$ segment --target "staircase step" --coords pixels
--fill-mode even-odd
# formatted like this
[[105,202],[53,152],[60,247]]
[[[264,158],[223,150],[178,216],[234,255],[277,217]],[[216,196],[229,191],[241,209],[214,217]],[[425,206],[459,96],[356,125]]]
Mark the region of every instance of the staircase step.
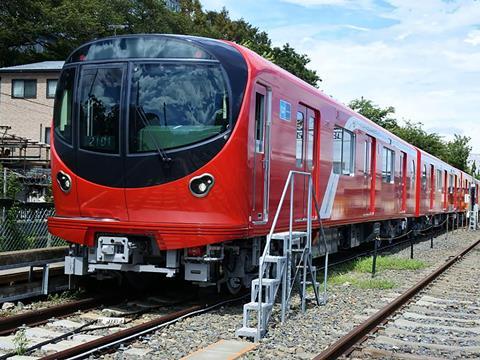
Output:
[[[289,232],[282,232],[278,233],[273,233],[271,239],[280,240],[284,240],[284,239],[289,237]],[[307,232],[293,231],[292,234],[292,239],[297,239],[308,236],[307,235]]]
[[[244,304],[244,309],[253,310],[258,310],[258,302],[253,302],[252,300],[251,302]],[[273,304],[271,303],[266,303],[262,302],[262,308],[263,310],[267,310],[273,308]]]
[[286,261],[286,256],[276,256],[268,255],[264,257],[259,258],[261,262],[262,260],[266,263],[281,263]]
[[[262,281],[262,286],[269,286],[276,285],[280,283],[280,280],[278,279],[263,278]],[[252,280],[252,286],[258,286],[259,284],[259,279],[257,278]]]
[[[247,327],[241,327],[241,328],[236,330],[236,336],[251,337],[256,337],[257,335],[257,328]],[[262,338],[265,333],[265,331],[263,328],[261,331],[261,336]]]

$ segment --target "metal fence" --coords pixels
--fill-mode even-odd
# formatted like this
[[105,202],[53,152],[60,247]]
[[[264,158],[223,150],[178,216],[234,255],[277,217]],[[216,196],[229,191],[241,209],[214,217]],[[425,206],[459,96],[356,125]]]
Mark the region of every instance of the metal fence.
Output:
[[54,209],[53,204],[44,203],[22,204],[12,202],[9,204],[3,204],[0,208],[0,252],[41,248],[56,246],[66,246],[65,241],[48,233],[47,218],[54,215]]

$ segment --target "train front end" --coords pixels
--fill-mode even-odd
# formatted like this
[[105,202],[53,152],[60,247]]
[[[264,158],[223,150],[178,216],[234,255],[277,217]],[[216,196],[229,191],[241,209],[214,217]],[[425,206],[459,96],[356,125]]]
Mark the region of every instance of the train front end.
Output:
[[202,282],[217,281],[220,265],[230,254],[218,243],[247,237],[248,206],[240,194],[245,193],[247,168],[235,164],[246,164],[245,138],[248,126],[240,121],[248,73],[245,59],[232,45],[219,41],[193,37],[161,35],[136,35],[102,39],[87,44],[74,51],[66,62],[59,80],[55,101],[52,152],[52,177],[56,215],[48,220],[49,231],[72,244],[65,266],[67,274],[81,275],[117,271],[162,273],[171,276],[184,272],[187,280]]

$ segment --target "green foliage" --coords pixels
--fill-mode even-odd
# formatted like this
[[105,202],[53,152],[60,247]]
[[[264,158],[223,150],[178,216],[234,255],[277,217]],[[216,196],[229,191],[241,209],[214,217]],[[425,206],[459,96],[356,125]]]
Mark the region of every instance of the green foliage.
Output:
[[351,101],[349,105],[350,108],[376,123],[386,129],[390,131],[396,130],[398,127],[397,120],[391,117],[395,112],[394,107],[381,108],[373,103],[373,102],[362,97],[360,99],[356,99]]
[[15,346],[15,351],[17,355],[22,356],[20,355],[25,355],[28,347],[28,340],[26,334],[26,332],[24,328],[20,328],[15,334],[14,339],[13,337],[13,342]]
[[[16,174],[8,170],[7,175],[6,194],[5,198],[15,200],[17,195],[22,189],[22,185]],[[4,177],[4,172],[3,167],[0,163],[0,191],[2,195],[1,196],[3,199]]]
[[[86,42],[96,38],[127,33],[164,33],[187,34],[230,40],[244,45],[315,86],[320,80],[316,72],[306,67],[310,60],[306,55],[299,54],[287,44],[282,47],[273,47],[267,33],[251,25],[243,19],[232,21],[227,10],[215,11],[204,11],[199,0],[180,0],[181,12],[169,11],[161,0],[112,0],[108,1],[98,0],[3,0],[0,4],[0,48],[0,67],[36,61],[65,59],[73,49]],[[38,52],[35,45],[42,45],[45,51]],[[113,25],[122,25],[122,29],[114,29]]]
[[399,124],[397,120],[394,116],[396,110],[392,107],[382,108],[375,104],[370,100],[361,97],[350,102],[349,106],[354,110],[413,145],[437,157],[455,167],[466,172],[471,173],[471,169],[467,167],[467,160],[472,149],[469,145],[470,137],[454,134],[454,139],[451,141],[445,141],[438,133],[426,133],[421,122],[414,122],[407,120],[404,125]]
[[423,128],[423,123],[414,123],[410,121],[406,121],[405,126],[399,126],[394,132],[398,136],[413,145],[441,159],[445,160],[446,152],[446,145],[444,141],[441,136],[435,133],[427,133]]
[[60,293],[50,294],[48,296],[46,300],[55,304],[59,304],[67,302],[73,300],[77,300],[84,296],[84,290],[80,289],[78,290],[67,290]]
[[467,136],[462,136],[455,134],[454,139],[446,144],[446,152],[445,161],[446,161],[453,166],[466,172],[470,172],[467,165],[467,161],[472,148],[469,144],[471,138]]

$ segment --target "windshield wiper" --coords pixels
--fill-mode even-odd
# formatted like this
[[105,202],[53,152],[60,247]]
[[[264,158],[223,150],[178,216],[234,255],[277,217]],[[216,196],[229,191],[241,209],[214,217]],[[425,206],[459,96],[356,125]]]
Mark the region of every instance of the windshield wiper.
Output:
[[[169,162],[172,160],[165,151],[158,143],[157,140],[153,134],[152,132],[146,131],[149,134],[160,157],[163,162]],[[144,109],[140,106],[136,104],[135,107],[136,112],[141,120],[145,128],[150,125],[149,124],[149,123],[146,115]]]
[[[149,122],[144,110],[143,107],[139,106],[140,83],[137,79],[137,90],[135,106],[135,110],[142,122],[145,129],[148,125],[149,127]],[[161,159],[164,163],[170,163],[172,159],[168,156],[164,149],[158,144],[157,140],[153,134],[152,132],[147,131],[147,132],[150,136],[159,155]]]

